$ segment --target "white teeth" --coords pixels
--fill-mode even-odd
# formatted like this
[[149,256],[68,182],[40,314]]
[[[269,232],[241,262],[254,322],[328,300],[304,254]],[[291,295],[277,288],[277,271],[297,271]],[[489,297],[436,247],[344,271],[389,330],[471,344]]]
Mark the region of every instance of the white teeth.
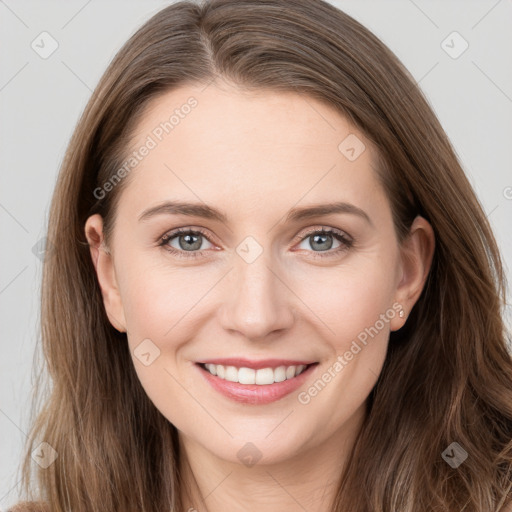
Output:
[[238,382],[238,370],[236,367],[232,366],[227,366],[225,370],[225,380],[227,380],[233,382]]
[[288,366],[286,370],[286,378],[289,379],[294,377],[295,376],[295,372],[296,368],[295,366]]
[[238,370],[238,382],[242,384],[255,384],[256,382],[256,370],[248,368],[243,367]]
[[206,367],[212,375],[217,375],[216,365],[212,364],[205,364]]
[[267,385],[285,381],[301,374],[306,369],[306,365],[294,365],[286,367],[282,366],[275,368],[265,368],[256,370],[245,367],[238,368],[233,366],[227,366],[211,364],[204,364],[205,368],[213,375],[215,375],[222,379],[233,382],[237,382],[243,384],[248,384]]
[[284,366],[280,366],[274,370],[274,381],[277,382],[281,382],[285,380],[286,380],[286,367]]
[[266,385],[274,383],[274,370],[271,368],[264,368],[256,371],[256,384],[261,385]]

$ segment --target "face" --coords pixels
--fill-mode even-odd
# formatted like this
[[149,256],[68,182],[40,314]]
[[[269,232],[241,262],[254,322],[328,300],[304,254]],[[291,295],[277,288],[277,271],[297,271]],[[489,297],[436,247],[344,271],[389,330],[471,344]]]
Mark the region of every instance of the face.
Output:
[[[407,267],[394,230],[389,202],[376,177],[376,150],[363,134],[332,108],[309,97],[293,93],[243,92],[232,87],[184,86],[153,101],[138,126],[130,150],[142,156],[130,172],[120,197],[109,255],[96,242],[102,238],[101,217],[90,217],[86,228],[108,315],[115,328],[126,331],[135,369],[150,400],[185,437],[223,460],[239,462],[257,452],[262,462],[282,461],[336,439],[343,439],[363,418],[366,400],[383,366],[390,331],[402,327],[427,275],[424,267]],[[411,242],[408,251],[419,251],[423,244]],[[177,208],[172,202],[197,206]],[[339,205],[330,211],[313,208]],[[173,111],[176,118],[166,125]],[[403,307],[405,318],[398,316]]]

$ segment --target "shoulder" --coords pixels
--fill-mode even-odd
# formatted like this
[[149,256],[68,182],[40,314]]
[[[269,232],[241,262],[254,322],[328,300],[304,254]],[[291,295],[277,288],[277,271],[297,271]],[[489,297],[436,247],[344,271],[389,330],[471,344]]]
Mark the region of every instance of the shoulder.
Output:
[[43,502],[20,502],[7,510],[7,512],[51,512],[47,504]]

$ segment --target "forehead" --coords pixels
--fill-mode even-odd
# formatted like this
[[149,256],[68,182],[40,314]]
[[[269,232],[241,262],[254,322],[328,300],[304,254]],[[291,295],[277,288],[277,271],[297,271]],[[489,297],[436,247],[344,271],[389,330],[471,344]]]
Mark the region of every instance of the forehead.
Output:
[[230,204],[254,209],[264,198],[268,206],[285,200],[290,208],[303,198],[309,202],[349,199],[354,202],[367,203],[368,195],[382,194],[375,170],[375,149],[365,136],[333,108],[309,96],[300,93],[264,91],[247,92],[233,87],[210,84],[185,86],[166,93],[152,100],[135,130],[130,150],[140,154],[143,146],[149,147],[130,172],[131,189],[141,200],[150,196],[156,201],[178,196],[220,204],[227,210]]

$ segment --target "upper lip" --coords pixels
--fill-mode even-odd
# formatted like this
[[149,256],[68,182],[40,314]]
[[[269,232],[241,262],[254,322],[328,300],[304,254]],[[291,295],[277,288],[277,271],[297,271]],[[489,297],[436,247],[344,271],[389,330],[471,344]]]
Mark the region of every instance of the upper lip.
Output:
[[213,359],[209,359],[200,361],[199,364],[216,364],[224,366],[233,366],[239,368],[245,367],[256,370],[266,368],[276,368],[282,366],[295,366],[304,365],[306,366],[315,363],[315,361],[306,361],[282,359],[249,360],[242,358],[217,358]]

